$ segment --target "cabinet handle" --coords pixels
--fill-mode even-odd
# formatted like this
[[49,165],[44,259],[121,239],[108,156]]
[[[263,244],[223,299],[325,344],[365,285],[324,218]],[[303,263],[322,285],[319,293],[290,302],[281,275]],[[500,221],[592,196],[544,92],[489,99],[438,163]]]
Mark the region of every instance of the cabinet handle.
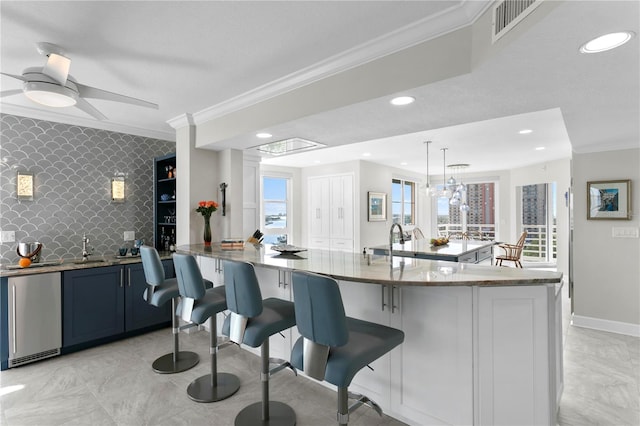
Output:
[[319,219],[320,219],[320,212],[321,212],[320,208],[316,208],[316,218]]
[[120,280],[120,287],[123,288],[124,284],[124,269],[121,269]]
[[395,314],[395,310],[398,309],[398,306],[396,306],[395,301],[395,292],[396,286],[392,285],[390,286],[391,300],[391,312]]
[[282,271],[283,277],[283,288],[286,289],[288,285],[287,280],[287,276],[285,271]]
[[17,329],[16,322],[17,318],[16,307],[17,303],[16,302],[16,292],[15,283],[12,287],[12,317],[13,339],[13,354],[17,353]]
[[385,303],[385,289],[387,286],[385,285],[381,285],[381,310],[383,311],[385,310],[385,306],[387,306]]
[[127,268],[128,274],[127,282],[128,280],[128,285],[130,288],[132,284],[131,283],[131,268]]

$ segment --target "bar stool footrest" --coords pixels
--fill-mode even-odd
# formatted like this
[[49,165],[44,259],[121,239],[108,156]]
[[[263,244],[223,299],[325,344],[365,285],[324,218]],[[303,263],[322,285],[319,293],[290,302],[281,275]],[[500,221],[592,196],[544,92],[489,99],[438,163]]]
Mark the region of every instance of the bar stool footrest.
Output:
[[262,402],[256,402],[242,409],[235,419],[235,426],[254,426],[258,425],[265,426],[292,426],[296,425],[296,415],[294,410],[289,405],[276,401],[269,401],[269,420],[262,420]]
[[177,355],[177,359],[174,363],[174,353],[168,353],[158,358],[153,362],[152,367],[153,371],[160,374],[171,374],[185,371],[193,367],[199,363],[199,357],[196,353],[188,351],[180,351]]
[[197,402],[216,402],[227,398],[236,393],[241,385],[238,377],[232,374],[226,373],[217,373],[217,386],[211,386],[211,373],[198,378],[189,384],[187,391],[189,398]]

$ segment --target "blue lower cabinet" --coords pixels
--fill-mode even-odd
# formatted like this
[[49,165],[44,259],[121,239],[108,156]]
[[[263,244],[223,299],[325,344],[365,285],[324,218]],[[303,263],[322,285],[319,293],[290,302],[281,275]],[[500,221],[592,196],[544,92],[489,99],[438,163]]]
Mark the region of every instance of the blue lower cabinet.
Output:
[[124,269],[121,265],[68,271],[63,272],[63,347],[83,343],[102,338],[113,336],[124,332],[125,319],[124,312],[125,289],[124,284]]
[[142,264],[127,265],[125,270],[126,274],[125,309],[125,330],[129,331],[141,329],[169,321],[171,320],[171,303],[167,303],[161,307],[157,307],[150,305],[144,300],[143,295],[147,286],[146,283]]
[[[171,303],[161,307],[150,306],[143,298],[146,285],[142,263],[122,265],[65,271],[63,275],[63,347],[67,347],[117,337],[125,333],[171,323]],[[173,266],[171,260],[163,262],[167,277],[173,277]]]

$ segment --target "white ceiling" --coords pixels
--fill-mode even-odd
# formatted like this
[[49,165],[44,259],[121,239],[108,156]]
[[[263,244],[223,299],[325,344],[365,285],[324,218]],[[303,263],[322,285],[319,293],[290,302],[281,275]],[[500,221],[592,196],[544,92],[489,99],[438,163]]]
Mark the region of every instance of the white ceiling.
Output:
[[[0,98],[1,112],[174,140],[175,132],[167,122],[184,114],[204,115],[208,112],[247,108],[258,94],[264,98],[274,86],[282,93],[303,75],[322,78],[339,71],[335,64],[353,67],[442,34],[474,23],[491,1],[453,1],[181,2],[161,1],[123,2],[34,1],[0,1],[0,71],[19,75],[25,67],[44,65],[44,58],[37,53],[34,43],[45,40],[62,46],[72,60],[71,73],[80,83],[158,103],[159,110],[97,100],[89,101],[109,118],[101,123],[72,107],[61,110],[37,106],[20,95]],[[415,171],[424,171],[426,150],[422,141],[431,140],[431,173],[442,173],[440,147],[448,147],[447,163],[471,163],[470,172],[517,167],[571,156],[571,150],[579,152],[640,147],[639,37],[619,49],[597,55],[579,55],[578,47],[589,39],[607,32],[624,29],[639,32],[640,9],[637,1],[588,1],[546,2],[519,25],[498,50],[485,60],[476,60],[470,72],[407,90],[418,101],[401,109],[389,107],[388,97],[372,97],[340,108],[282,122],[265,128],[255,128],[205,147],[211,149],[244,149],[259,144],[254,131],[267,130],[277,139],[298,136],[336,147],[266,161],[272,164],[307,166],[361,158]],[[20,88],[21,82],[4,76],[0,80],[2,91]],[[527,136],[516,133],[525,127],[535,131]],[[444,58],[433,57],[425,59],[436,63]]]

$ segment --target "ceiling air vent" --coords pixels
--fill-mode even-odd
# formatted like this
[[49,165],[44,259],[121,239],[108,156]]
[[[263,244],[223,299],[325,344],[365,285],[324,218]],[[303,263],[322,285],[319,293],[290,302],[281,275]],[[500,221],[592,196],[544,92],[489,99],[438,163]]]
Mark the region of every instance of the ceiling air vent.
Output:
[[319,148],[327,145],[297,137],[294,138],[272,142],[254,147],[251,147],[257,149],[260,153],[276,156],[294,153]]
[[492,42],[494,43],[521,21],[541,4],[543,0],[505,0],[496,2],[493,8],[492,37]]

